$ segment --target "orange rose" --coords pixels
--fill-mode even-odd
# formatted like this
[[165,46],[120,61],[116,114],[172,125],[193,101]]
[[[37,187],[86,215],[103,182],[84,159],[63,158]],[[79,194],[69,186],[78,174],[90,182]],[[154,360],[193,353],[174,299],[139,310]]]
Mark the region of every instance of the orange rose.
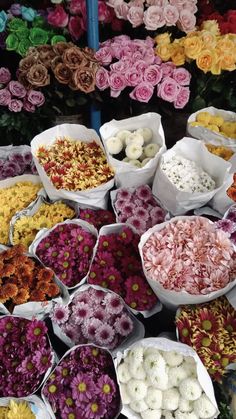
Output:
[[203,71],[205,73],[209,72],[216,64],[217,60],[217,57],[215,51],[210,51],[212,50],[204,49],[206,50],[202,50],[198,56],[196,61],[197,67]]
[[57,80],[62,84],[69,84],[71,80],[72,76],[72,72],[69,67],[65,64],[63,63],[59,63],[54,69],[54,74]]
[[186,56],[191,59],[196,59],[202,50],[203,46],[203,43],[200,37],[196,36],[191,36],[193,37],[186,37],[183,44],[184,44],[185,52]]

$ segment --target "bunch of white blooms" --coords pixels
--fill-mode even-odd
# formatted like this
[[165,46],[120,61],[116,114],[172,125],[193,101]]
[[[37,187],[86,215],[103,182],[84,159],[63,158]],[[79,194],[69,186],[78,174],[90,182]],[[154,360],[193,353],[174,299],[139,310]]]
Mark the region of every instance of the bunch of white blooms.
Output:
[[202,193],[212,191],[216,186],[215,182],[208,173],[207,173],[199,166],[193,161],[178,155],[173,155],[169,160],[163,160],[161,164],[161,168],[171,182],[181,191],[193,193],[196,192]]
[[153,347],[145,347],[137,346],[129,350],[117,369],[117,373],[120,386],[122,402],[130,408],[141,419],[212,419],[216,413],[216,409],[201,387],[197,377],[197,372],[195,360],[191,357],[186,357],[177,352],[171,351],[163,351]]
[[120,155],[123,162],[129,163],[138,168],[144,167],[158,152],[161,146],[153,142],[153,131],[149,128],[140,128],[134,131],[127,130],[123,130],[119,131],[116,135],[111,137],[106,141],[106,145],[109,153],[114,156]]

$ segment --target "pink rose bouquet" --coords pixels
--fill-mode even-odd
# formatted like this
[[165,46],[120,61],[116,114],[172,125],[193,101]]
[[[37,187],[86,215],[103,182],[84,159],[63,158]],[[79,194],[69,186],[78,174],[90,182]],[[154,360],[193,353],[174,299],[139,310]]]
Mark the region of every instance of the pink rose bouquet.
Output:
[[191,295],[206,295],[210,296],[210,293],[220,291],[234,281],[236,273],[236,262],[234,246],[230,240],[228,234],[216,228],[214,224],[204,217],[197,217],[177,217],[164,224],[150,234],[145,243],[140,244],[140,249],[142,256],[145,273],[152,283],[157,283],[162,286],[165,290],[174,291],[178,293],[182,291]]
[[107,4],[114,10],[115,15],[119,18],[130,22],[133,28],[140,27],[143,23],[146,30],[154,31],[165,26],[169,27],[172,26],[177,26],[184,32],[189,32],[195,30],[196,20],[195,14],[197,11],[197,0],[187,0],[183,1],[179,0],[131,0],[127,1],[123,0],[108,0]]
[[185,69],[181,67],[177,69],[175,65],[171,62],[163,63],[160,57],[155,56],[154,47],[154,41],[148,37],[144,40],[137,39],[131,40],[129,36],[125,35],[121,35],[101,43],[100,48],[96,53],[95,56],[101,66],[96,73],[96,85],[99,90],[103,91],[109,88],[111,97],[117,98],[126,88],[129,92],[130,98],[137,101],[147,103],[155,96],[160,98],[165,101],[173,103],[175,108],[182,108],[188,103],[190,94],[189,86],[191,77],[190,73]]

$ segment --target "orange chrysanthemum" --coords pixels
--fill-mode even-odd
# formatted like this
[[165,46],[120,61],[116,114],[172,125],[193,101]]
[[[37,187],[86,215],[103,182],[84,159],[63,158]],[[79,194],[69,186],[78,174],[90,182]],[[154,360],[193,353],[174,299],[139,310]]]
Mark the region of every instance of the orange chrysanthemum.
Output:
[[9,277],[15,273],[15,269],[16,269],[14,264],[5,264],[0,271],[0,276],[3,277]]
[[38,282],[36,286],[36,289],[39,290],[40,290],[46,294],[47,294],[47,293],[49,289],[50,283],[46,281],[42,280]]
[[37,275],[38,281],[43,281],[50,282],[53,278],[54,275],[52,270],[44,268],[41,268]]
[[17,285],[8,283],[1,286],[1,291],[3,296],[4,296],[8,299],[12,298],[16,296],[18,292],[18,288]]
[[49,285],[49,288],[47,294],[50,297],[56,297],[60,292],[60,290],[58,286],[54,283],[53,283]]
[[236,201],[236,184],[234,184],[229,188],[227,190],[227,194],[231,200],[232,199],[235,203]]
[[46,301],[46,297],[44,292],[40,290],[35,290],[31,292],[30,299],[32,301]]
[[13,303],[17,305],[26,303],[27,302],[29,298],[29,294],[28,290],[24,288],[20,288],[16,296],[12,299]]

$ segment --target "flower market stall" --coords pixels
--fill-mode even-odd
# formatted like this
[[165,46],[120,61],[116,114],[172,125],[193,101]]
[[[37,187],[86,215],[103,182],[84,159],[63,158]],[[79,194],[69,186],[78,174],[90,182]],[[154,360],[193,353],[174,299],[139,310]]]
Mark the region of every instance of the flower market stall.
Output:
[[66,0],[0,0],[0,364],[0,419],[236,419],[236,91],[236,0]]

